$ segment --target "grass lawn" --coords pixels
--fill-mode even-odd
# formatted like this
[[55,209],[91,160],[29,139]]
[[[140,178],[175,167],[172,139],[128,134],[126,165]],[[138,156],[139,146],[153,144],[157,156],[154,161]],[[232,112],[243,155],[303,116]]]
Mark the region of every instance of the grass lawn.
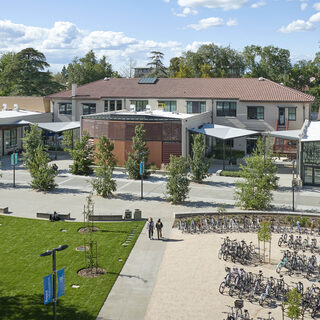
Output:
[[[78,270],[86,267],[85,263],[84,252],[79,252],[74,249],[84,244],[84,238],[90,239],[88,235],[77,233],[78,228],[83,227],[83,223],[67,222],[54,222],[11,217],[0,215],[0,319],[15,319],[19,320],[42,319],[50,319],[52,315],[52,302],[44,306],[43,287],[43,277],[52,272],[52,256],[40,257],[39,254],[63,244],[68,244],[70,248],[56,253],[57,259],[57,270],[65,267],[65,295],[57,300],[57,319],[95,319],[123,266],[132,248],[144,225],[144,221],[102,223],[93,224],[101,230],[93,234],[93,239],[97,241],[98,251],[98,266],[107,270],[106,274],[96,278],[82,278],[77,275]],[[122,244],[133,230],[137,231],[127,247]],[[77,289],[70,287],[74,284],[79,285]],[[68,232],[61,232],[60,229],[66,229]]]

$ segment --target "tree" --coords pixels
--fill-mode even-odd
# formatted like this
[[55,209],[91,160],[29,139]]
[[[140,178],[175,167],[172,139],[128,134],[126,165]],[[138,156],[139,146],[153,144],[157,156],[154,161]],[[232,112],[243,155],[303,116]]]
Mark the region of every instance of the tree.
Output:
[[112,69],[112,65],[106,61],[106,57],[104,56],[99,60],[97,60],[96,56],[93,50],[90,50],[85,56],[81,58],[75,57],[71,63],[70,63],[66,69],[65,74],[67,77],[69,88],[73,83],[81,85],[94,81],[102,79],[106,77],[114,77],[114,76],[118,77],[118,73],[114,74]]
[[151,167],[148,163],[148,159],[150,151],[148,147],[147,148],[146,133],[143,124],[135,126],[135,135],[132,139],[132,145],[133,153],[128,152],[128,158],[126,162],[125,161],[125,166],[128,172],[130,179],[141,179],[140,170],[140,163],[143,162],[145,163],[145,171],[142,178],[147,178],[151,173],[147,170]]
[[162,52],[158,51],[151,51],[150,53],[151,55],[149,59],[152,60],[148,63],[146,64],[151,67],[152,67],[153,70],[150,72],[148,76],[155,77],[161,77],[163,78],[168,76],[167,73],[166,67],[164,65],[162,61],[164,57],[164,55]]
[[92,181],[92,185],[94,189],[97,193],[103,197],[111,196],[116,189],[116,181],[112,178],[112,174],[117,161],[115,157],[112,152],[114,149],[114,144],[108,139],[103,135],[101,135],[98,140],[96,147],[95,157],[97,160],[96,178]]
[[301,307],[302,297],[302,295],[298,292],[297,288],[295,288],[291,290],[286,294],[287,301],[283,304],[287,307],[287,315],[290,319],[295,320],[299,319],[299,318],[303,313],[303,311]]
[[263,210],[269,207],[273,197],[272,193],[277,187],[276,167],[272,161],[272,155],[269,148],[265,145],[261,139],[258,139],[256,148],[254,151],[252,156],[246,158],[246,166],[240,165],[242,172],[242,180],[237,181],[236,184],[235,198],[237,199],[237,205],[249,209]]
[[127,61],[125,65],[123,65],[120,72],[121,76],[128,78],[134,78],[134,69],[136,66],[136,61],[134,60],[130,57]]
[[89,137],[86,133],[81,137],[80,141],[75,141],[74,148],[75,149],[70,149],[68,150],[73,160],[73,163],[71,167],[71,173],[78,175],[89,175],[94,172],[93,171],[92,167],[93,163],[93,151],[94,147],[89,141]]
[[284,80],[288,79],[291,67],[290,56],[290,51],[288,50],[272,46],[268,46],[264,47],[252,45],[244,47],[243,53],[245,60],[247,69],[246,76],[249,77],[262,77],[278,82],[287,82]]
[[0,95],[3,96],[9,96],[13,90],[14,84],[13,78],[11,74],[11,69],[14,61],[15,55],[16,54],[12,52],[8,52],[3,54],[0,59]]
[[188,167],[185,158],[181,156],[179,157],[170,154],[170,162],[167,168],[168,173],[168,177],[166,187],[166,192],[165,196],[167,200],[175,204],[185,201],[188,195],[189,190]]
[[[63,89],[63,86],[56,82],[49,71],[45,71],[50,65],[46,62],[46,58],[44,54],[32,48],[26,48],[15,54],[9,54],[5,55],[5,66],[0,78],[5,79],[4,84],[9,84],[10,90],[7,90],[6,94],[15,95],[38,96],[44,96]],[[3,80],[0,83],[3,83]]]
[[[264,221],[260,223],[260,228],[257,233],[259,243],[261,240],[264,244],[264,253],[263,259],[265,263],[265,243],[268,242],[269,242],[269,247],[270,253],[271,255],[271,241],[272,235],[269,221]],[[269,262],[271,257],[269,255]],[[259,256],[260,254],[260,249],[259,250]],[[259,247],[260,248],[260,244]]]
[[204,135],[198,134],[193,135],[192,151],[192,155],[189,159],[189,164],[191,176],[193,181],[200,182],[201,182],[209,175],[208,172],[209,169],[211,164],[211,160],[207,160],[205,156],[205,148],[206,148]]
[[53,189],[56,187],[55,180],[55,176],[57,175],[57,171],[51,166],[49,166],[50,159],[48,153],[43,149],[42,145],[38,145],[35,151],[34,155],[33,162],[30,163],[29,168],[32,179],[30,184],[32,188],[41,191],[48,191]]
[[24,151],[23,154],[24,164],[29,171],[31,166],[35,161],[35,157],[36,151],[39,146],[43,148],[42,134],[42,130],[39,130],[37,124],[33,125],[34,124],[30,124],[30,130],[25,132],[25,137],[23,138],[22,139]]

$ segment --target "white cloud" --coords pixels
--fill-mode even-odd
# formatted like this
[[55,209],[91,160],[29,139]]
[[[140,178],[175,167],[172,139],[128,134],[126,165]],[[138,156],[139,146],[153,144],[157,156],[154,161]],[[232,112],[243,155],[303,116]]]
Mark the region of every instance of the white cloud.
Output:
[[309,5],[306,3],[301,3],[300,7],[303,12],[307,7]]
[[251,8],[257,8],[263,6],[267,5],[266,4],[266,2],[264,1],[258,1],[260,2],[253,3],[251,6]]
[[309,31],[314,29],[315,28],[313,24],[309,21],[299,20],[295,20],[287,25],[286,27],[284,26],[281,27],[278,31],[282,33],[287,33],[298,32]]
[[197,23],[199,24],[191,24],[186,27],[191,28],[197,30],[197,31],[209,28],[210,27],[216,26],[220,26],[224,25],[224,22],[222,18],[216,17],[212,17],[208,18],[202,19]]
[[192,42],[193,43],[187,45],[185,49],[186,51],[190,51],[195,52],[199,49],[199,47],[206,44],[210,44],[212,42],[203,42],[199,41],[196,41]]
[[198,11],[187,7],[183,9],[182,13],[175,13],[175,11],[172,11],[174,15],[178,16],[179,17],[186,17],[190,15],[197,15],[198,13]]
[[169,0],[163,0],[164,2],[169,3],[171,1]]
[[0,52],[6,52],[10,51],[17,52],[27,47],[33,47],[46,55],[48,61],[52,66],[51,70],[55,70],[63,64],[68,64],[76,56],[80,57],[85,55],[89,50],[93,49],[99,59],[105,54],[115,68],[119,65],[123,64],[123,61],[131,57],[139,62],[145,60],[148,53],[152,50],[160,50],[168,57],[176,52],[180,52],[184,49],[181,43],[176,41],[159,42],[151,40],[141,40],[129,37],[122,32],[99,30],[88,31],[79,29],[76,25],[70,22],[62,21],[58,21],[50,28],[43,28],[23,25],[14,23],[8,20],[0,20]]
[[309,20],[310,22],[314,22],[314,23],[316,22],[320,22],[320,12],[319,12],[315,14],[310,17]]
[[313,4],[313,8],[318,11],[320,11],[320,2],[315,3]]
[[237,26],[238,24],[237,20],[235,19],[229,19],[226,24],[228,26]]
[[217,8],[221,8],[224,10],[239,9],[249,2],[249,0],[178,0],[178,5],[179,5],[183,7],[198,7]]

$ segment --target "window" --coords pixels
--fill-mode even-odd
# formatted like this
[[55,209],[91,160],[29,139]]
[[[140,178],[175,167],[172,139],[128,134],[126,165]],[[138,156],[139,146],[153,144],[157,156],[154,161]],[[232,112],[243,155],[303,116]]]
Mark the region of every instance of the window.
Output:
[[16,129],[5,130],[5,144],[6,148],[10,148],[16,146],[17,144],[17,129],[15,128]]
[[146,105],[148,104],[148,100],[130,100],[130,106],[131,104],[136,106],[136,111],[145,111],[146,109]]
[[72,114],[72,103],[59,103],[59,114],[63,114],[70,115]]
[[291,121],[296,121],[296,108],[294,107],[289,107],[288,110],[288,120]]
[[163,108],[164,111],[173,112],[177,111],[176,110],[176,101],[158,101],[158,106],[159,108]]
[[87,104],[83,104],[83,115],[87,115],[91,114],[96,113],[96,104],[94,103],[85,103]]
[[104,105],[104,111],[106,112],[110,111],[121,110],[122,108],[122,100],[105,100]]
[[206,102],[204,101],[187,101],[187,113],[201,113],[206,112]]
[[217,109],[217,116],[229,116],[236,117],[236,102],[221,101],[217,101],[216,105]]
[[264,118],[264,107],[259,106],[259,107],[248,106],[247,109],[247,119],[252,119],[263,120]]

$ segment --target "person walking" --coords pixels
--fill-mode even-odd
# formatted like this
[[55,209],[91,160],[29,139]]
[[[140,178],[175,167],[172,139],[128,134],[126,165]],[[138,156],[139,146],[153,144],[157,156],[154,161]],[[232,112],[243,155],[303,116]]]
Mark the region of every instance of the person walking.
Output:
[[156,227],[157,231],[158,241],[161,237],[162,239],[162,231],[163,225],[160,218],[159,220],[158,218],[157,224],[156,222]]
[[149,236],[149,239],[152,240],[153,238],[154,223],[152,218],[151,217],[148,219],[147,228]]

